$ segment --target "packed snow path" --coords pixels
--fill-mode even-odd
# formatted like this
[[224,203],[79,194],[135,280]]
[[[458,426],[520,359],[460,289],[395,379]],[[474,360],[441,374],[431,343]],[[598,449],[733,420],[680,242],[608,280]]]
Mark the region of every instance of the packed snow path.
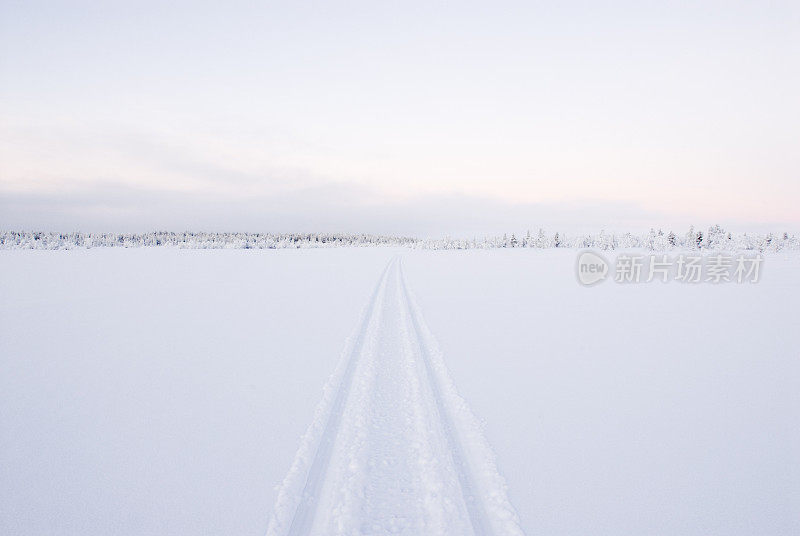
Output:
[[279,493],[268,531],[268,536],[333,535],[515,535],[522,534],[516,514],[506,495],[504,481],[497,471],[491,451],[474,416],[454,388],[441,357],[408,290],[400,259],[392,260],[382,274],[358,328],[347,346],[341,362],[329,381],[314,420],[302,442],[293,465]]

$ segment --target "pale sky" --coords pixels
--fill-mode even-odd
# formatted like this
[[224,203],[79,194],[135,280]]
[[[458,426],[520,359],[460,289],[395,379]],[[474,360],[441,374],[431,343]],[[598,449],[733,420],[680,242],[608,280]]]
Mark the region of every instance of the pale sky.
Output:
[[346,2],[45,2],[0,0],[0,228],[106,231],[197,230],[380,232],[423,236],[466,235],[533,230],[684,228],[718,223],[735,230],[800,230],[800,2]]

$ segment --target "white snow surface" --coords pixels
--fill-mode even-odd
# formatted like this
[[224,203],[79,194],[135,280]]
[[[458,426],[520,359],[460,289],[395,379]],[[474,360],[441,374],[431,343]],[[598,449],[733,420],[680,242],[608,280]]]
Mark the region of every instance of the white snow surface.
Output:
[[566,534],[800,534],[800,344],[797,337],[800,259],[795,252],[767,255],[759,284],[661,284],[579,286],[574,277],[575,252],[551,250],[427,251],[381,248],[298,250],[189,250],[146,248],[0,252],[0,533],[12,535],[69,534]]
[[365,311],[361,325],[345,352],[342,364],[332,376],[315,420],[301,445],[294,464],[280,492],[267,535],[343,534],[522,535],[517,516],[506,496],[505,483],[495,467],[493,454],[483,437],[478,422],[458,395],[419,311],[409,294],[399,257],[388,264]]

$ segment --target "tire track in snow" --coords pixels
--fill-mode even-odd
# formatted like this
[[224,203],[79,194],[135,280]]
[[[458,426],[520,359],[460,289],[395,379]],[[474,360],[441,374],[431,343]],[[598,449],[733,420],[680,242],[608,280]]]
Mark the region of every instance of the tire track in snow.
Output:
[[406,311],[410,318],[414,340],[424,365],[427,383],[433,394],[435,409],[444,432],[459,482],[461,493],[469,515],[470,525],[475,536],[486,536],[490,534],[482,501],[474,494],[470,468],[462,451],[459,438],[454,428],[451,416],[443,400],[440,386],[432,366],[430,353],[420,336],[420,321],[416,311],[412,309],[405,278],[401,265],[399,269],[403,300]]
[[[314,421],[304,437],[294,463],[278,495],[274,512],[267,531],[268,536],[283,534],[294,536],[309,534],[314,518],[314,513],[327,470],[337,433],[340,426],[344,407],[350,388],[367,331],[374,322],[376,314],[384,295],[387,277],[391,267],[399,260],[395,256],[385,268],[362,315],[360,325],[350,346],[344,353],[344,371],[335,371],[328,383]],[[313,461],[308,465],[308,456],[314,442],[317,450],[313,455]],[[303,483],[298,497],[293,497],[297,492],[297,485],[302,479]],[[286,517],[289,511],[293,511],[288,526]],[[336,391],[331,401],[329,395],[332,391]],[[325,426],[319,431],[322,420]],[[297,502],[292,509],[291,502]]]
[[314,420],[302,442],[293,465],[280,491],[267,536],[378,534],[516,536],[522,534],[515,511],[506,497],[505,482],[496,469],[493,455],[478,422],[456,390],[437,347],[408,288],[400,260],[395,257],[386,268],[363,315],[360,326],[345,351],[343,361],[331,377]]
[[494,453],[484,436],[480,423],[469,408],[465,400],[459,395],[433,338],[422,317],[420,309],[410,294],[402,266],[402,261],[398,261],[404,304],[413,329],[412,336],[417,344],[424,366],[427,381],[432,391],[438,415],[447,440],[453,461],[458,469],[457,473],[462,495],[468,511],[472,529],[475,536],[502,535],[523,535],[517,513],[507,496],[505,480],[497,469]]

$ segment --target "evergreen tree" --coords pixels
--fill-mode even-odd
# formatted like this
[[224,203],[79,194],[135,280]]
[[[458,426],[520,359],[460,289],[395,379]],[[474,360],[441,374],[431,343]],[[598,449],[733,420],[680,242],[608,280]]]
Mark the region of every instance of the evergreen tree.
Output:
[[669,244],[674,247],[677,243],[677,237],[671,230],[667,238]]

